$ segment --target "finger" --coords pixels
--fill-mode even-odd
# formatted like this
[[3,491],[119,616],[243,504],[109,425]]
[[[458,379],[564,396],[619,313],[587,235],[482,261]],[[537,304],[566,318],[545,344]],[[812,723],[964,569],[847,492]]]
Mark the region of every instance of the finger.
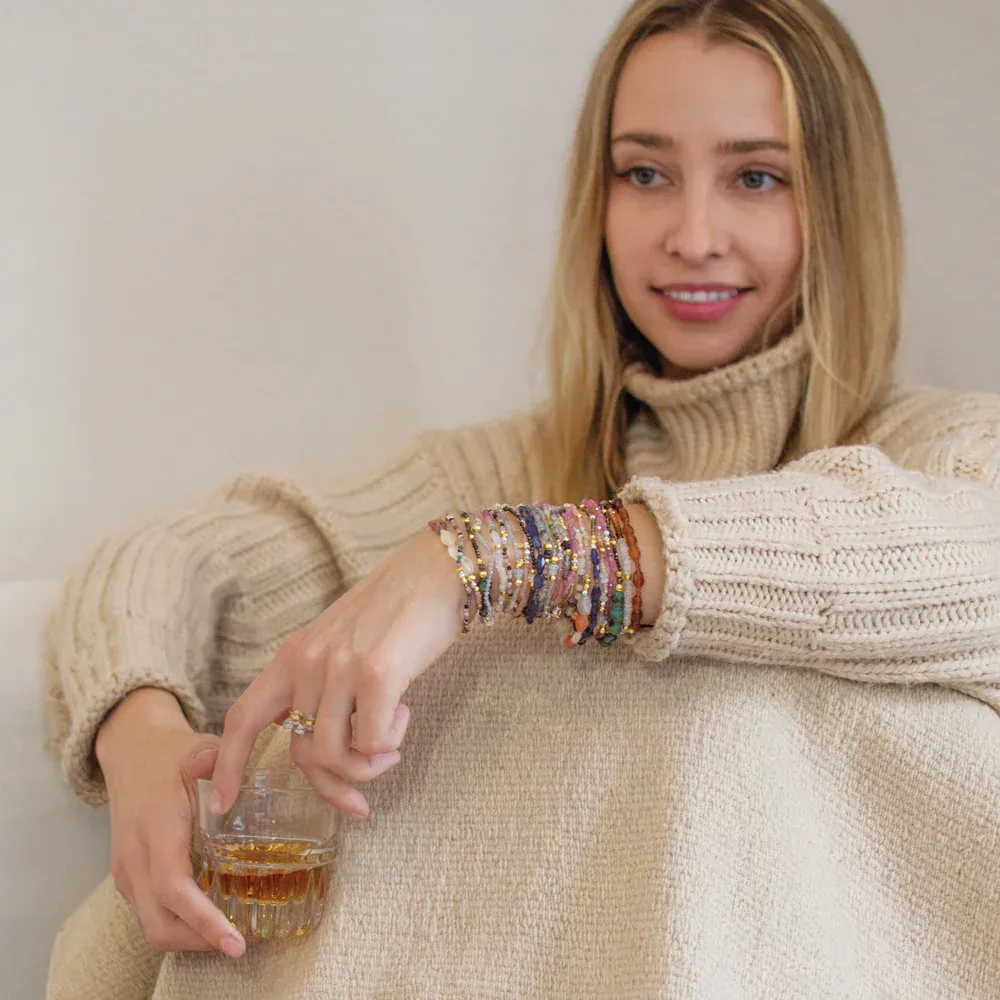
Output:
[[392,740],[397,746],[401,746],[407,729],[410,718],[410,710],[406,704],[401,703],[397,706],[393,720],[392,727],[390,731]]
[[[351,702],[344,690],[330,683],[331,695],[317,708],[317,717],[312,736],[292,742],[292,757],[309,778],[313,768],[319,767],[348,782],[370,782],[399,762],[400,754],[396,752],[368,757],[351,747]],[[337,722],[346,713],[348,720],[346,724]]]
[[336,808],[359,819],[366,819],[370,812],[368,803],[363,794],[334,773],[324,768],[313,765],[307,774],[309,782],[321,797]]
[[[320,766],[345,780],[366,780],[372,769],[372,762],[366,755],[351,747],[351,719],[353,707],[353,697],[340,676],[332,675],[328,677],[327,687],[317,713],[317,718],[311,741],[312,759]],[[375,766],[380,766],[381,762],[376,762]]]
[[[401,746],[410,720],[410,710],[406,704],[400,703],[396,709],[391,730],[390,731],[392,740],[397,746]],[[352,732],[356,731],[357,717],[356,711],[351,717]],[[352,738],[352,746],[356,748],[356,743]]]
[[354,744],[359,751],[367,755],[387,753],[398,749],[401,740],[394,740],[395,716],[406,687],[405,680],[396,678],[390,670],[384,674],[366,672],[356,696],[356,714],[354,720]]
[[219,742],[217,737],[205,735],[206,745],[194,748],[182,763],[182,769],[186,776],[193,781],[200,779],[209,779],[212,775],[218,754]]
[[149,942],[159,951],[210,951],[213,946],[190,927],[160,904],[156,898],[148,882],[144,882],[136,888],[134,909]]
[[292,759],[321,796],[337,808],[363,819],[369,812],[367,803],[363,795],[349,785],[344,777],[331,771],[322,763],[317,755],[317,747],[327,747],[327,741],[317,742],[317,729],[324,733],[324,726],[319,717],[321,713],[321,701],[324,679],[319,670],[300,671],[296,683],[292,702],[297,712],[311,717],[314,721],[313,729],[307,734],[293,736],[290,749]]
[[238,795],[245,768],[257,736],[282,711],[290,708],[291,685],[289,672],[276,662],[253,681],[227,712],[221,741],[212,779],[213,788],[211,806],[213,812],[220,814],[231,808]]
[[238,957],[245,949],[245,942],[220,909],[211,902],[194,880],[186,836],[179,836],[171,842],[155,845],[150,853],[151,864],[150,869],[154,876],[154,894],[158,903],[211,946],[220,950],[231,957]]
[[165,888],[164,906],[201,940],[232,958],[240,957],[246,950],[245,940],[233,926],[219,908],[214,905],[195,882],[190,877],[179,877]]
[[292,745],[311,738],[312,732],[295,732],[295,714],[301,719],[311,720],[314,725],[322,696],[325,678],[325,660],[317,663],[302,664],[296,671],[291,702],[292,713],[283,725],[293,733]]
[[[399,752],[368,757],[353,757],[336,765],[339,770],[332,770],[317,757],[314,749],[315,745],[313,738],[303,738],[292,741],[290,753],[293,761],[312,783],[312,776],[316,769],[325,771],[347,782],[358,783],[369,783],[386,772],[399,763],[401,756]],[[364,800],[358,799],[359,805]]]

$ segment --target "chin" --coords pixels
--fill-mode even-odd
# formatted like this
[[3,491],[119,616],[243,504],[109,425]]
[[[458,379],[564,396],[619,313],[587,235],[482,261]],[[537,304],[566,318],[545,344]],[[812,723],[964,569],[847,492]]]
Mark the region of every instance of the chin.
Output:
[[753,334],[715,334],[705,331],[692,335],[669,335],[652,341],[661,357],[664,375],[676,377],[692,377],[734,364],[751,353]]

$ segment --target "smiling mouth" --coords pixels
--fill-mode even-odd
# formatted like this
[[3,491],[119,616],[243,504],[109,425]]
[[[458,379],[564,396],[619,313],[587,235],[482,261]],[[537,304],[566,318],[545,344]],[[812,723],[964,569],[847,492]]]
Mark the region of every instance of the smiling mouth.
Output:
[[718,304],[731,301],[749,292],[752,288],[733,288],[728,290],[698,291],[678,291],[667,289],[658,289],[660,294],[676,302],[687,304]]

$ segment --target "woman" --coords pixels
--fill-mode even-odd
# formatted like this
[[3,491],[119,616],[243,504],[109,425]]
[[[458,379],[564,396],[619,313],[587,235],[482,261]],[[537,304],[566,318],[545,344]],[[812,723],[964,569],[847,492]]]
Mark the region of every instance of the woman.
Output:
[[[111,801],[113,876],[64,927],[53,954],[50,997],[254,997],[993,996],[1000,971],[1000,881],[996,873],[1000,795],[1000,400],[990,396],[893,387],[903,251],[898,199],[880,104],[854,44],[821,0],[636,0],[598,57],[577,130],[552,298],[552,396],[544,413],[422,437],[378,473],[318,497],[282,481],[242,478],[204,508],[104,545],[70,583],[50,629],[50,719],[71,785],[89,802]],[[296,945],[245,944],[191,881],[187,778],[212,774],[219,809],[227,808],[254,743],[262,761],[294,760],[321,794],[345,813],[330,909],[315,937]],[[599,628],[570,569],[540,560],[553,509],[517,504],[620,496],[621,559],[603,548],[608,609]],[[565,603],[586,649],[562,649],[556,626],[504,617],[461,638],[463,615],[518,603],[523,588],[530,617]],[[542,568],[510,597],[517,553]],[[465,543],[490,568],[455,571]],[[270,727],[293,711],[299,735]],[[570,526],[595,510],[565,507]],[[508,552],[490,528],[509,526]]]

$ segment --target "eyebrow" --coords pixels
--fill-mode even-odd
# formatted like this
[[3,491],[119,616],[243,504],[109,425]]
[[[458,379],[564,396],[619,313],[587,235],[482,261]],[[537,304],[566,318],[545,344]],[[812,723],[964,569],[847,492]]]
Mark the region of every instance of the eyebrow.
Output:
[[[716,147],[716,154],[721,155],[743,155],[768,150],[788,152],[789,148],[787,143],[771,138],[761,139],[738,139],[721,141]],[[655,133],[641,132],[629,132],[615,136],[611,146],[624,142],[631,142],[652,150],[664,152],[675,150],[677,143],[670,137]]]

